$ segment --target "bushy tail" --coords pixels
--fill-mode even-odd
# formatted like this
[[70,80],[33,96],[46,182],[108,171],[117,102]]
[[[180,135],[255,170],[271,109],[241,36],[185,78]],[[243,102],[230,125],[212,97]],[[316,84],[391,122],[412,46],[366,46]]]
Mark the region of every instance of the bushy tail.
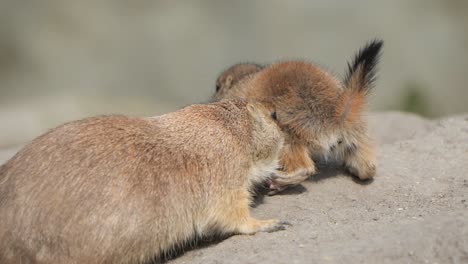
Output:
[[383,41],[377,39],[370,42],[358,51],[351,63],[348,63],[348,68],[343,82],[344,84],[344,92],[340,101],[341,103],[337,110],[342,122],[352,122],[359,118],[362,111],[366,103],[367,96],[372,90],[376,77],[376,67],[381,55],[381,50],[383,45]]

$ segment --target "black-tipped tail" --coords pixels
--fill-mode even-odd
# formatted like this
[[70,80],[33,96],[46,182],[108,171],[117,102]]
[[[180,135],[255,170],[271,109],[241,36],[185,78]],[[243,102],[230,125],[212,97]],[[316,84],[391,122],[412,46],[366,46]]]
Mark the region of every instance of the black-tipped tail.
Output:
[[382,46],[384,41],[377,39],[371,41],[358,51],[353,60],[352,63],[348,63],[348,68],[347,72],[345,76],[344,83],[345,87],[356,89],[362,92],[369,92],[372,88],[376,78],[376,66],[378,62],[381,55]]

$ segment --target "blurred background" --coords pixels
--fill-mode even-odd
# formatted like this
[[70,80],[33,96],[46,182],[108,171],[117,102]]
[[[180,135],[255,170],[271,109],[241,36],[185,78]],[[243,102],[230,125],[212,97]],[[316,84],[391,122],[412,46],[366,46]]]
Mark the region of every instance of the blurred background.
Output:
[[41,0],[0,0],[0,148],[24,143],[50,128],[67,121],[99,114],[117,113],[146,116],[156,115],[175,110],[188,104],[206,101],[214,91],[214,81],[220,72],[234,63],[250,61],[264,63],[287,59],[305,59],[323,66],[340,76],[344,73],[346,63],[359,48],[369,40],[377,37],[385,40],[384,55],[381,61],[379,79],[369,107],[373,110],[401,110],[415,112],[428,117],[436,117],[468,111],[468,0],[450,0],[338,1],[334,0],[302,1],[265,0],[261,1],[149,1]]

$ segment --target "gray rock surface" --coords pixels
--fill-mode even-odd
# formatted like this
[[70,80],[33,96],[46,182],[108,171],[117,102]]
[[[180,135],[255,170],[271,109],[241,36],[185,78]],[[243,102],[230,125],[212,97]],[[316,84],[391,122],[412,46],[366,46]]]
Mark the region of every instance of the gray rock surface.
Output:
[[392,111],[376,113],[370,113],[367,117],[369,127],[369,131],[378,147],[379,145],[392,143],[404,139],[406,140],[422,136],[431,131],[435,124],[429,120],[415,114]]
[[[293,223],[287,230],[273,233],[261,233],[251,236],[233,236],[224,240],[192,249],[167,262],[176,264],[181,263],[468,263],[468,115],[464,115],[432,121],[404,113],[388,112],[369,114],[370,129],[378,143],[378,174],[373,182],[361,182],[343,172],[340,168],[324,167],[308,181],[279,195],[260,197],[260,202],[251,211],[258,219],[277,218]],[[0,163],[15,152],[10,150],[5,152],[0,151]]]

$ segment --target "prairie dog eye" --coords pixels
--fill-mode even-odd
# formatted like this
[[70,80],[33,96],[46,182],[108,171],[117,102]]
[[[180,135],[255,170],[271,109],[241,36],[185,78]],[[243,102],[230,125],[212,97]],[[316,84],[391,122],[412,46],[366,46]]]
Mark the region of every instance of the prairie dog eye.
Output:
[[272,120],[273,118],[276,122],[277,120],[277,116],[276,112],[277,111],[271,113]]
[[337,142],[338,144],[342,144],[343,142],[342,138],[341,140],[340,138]]

